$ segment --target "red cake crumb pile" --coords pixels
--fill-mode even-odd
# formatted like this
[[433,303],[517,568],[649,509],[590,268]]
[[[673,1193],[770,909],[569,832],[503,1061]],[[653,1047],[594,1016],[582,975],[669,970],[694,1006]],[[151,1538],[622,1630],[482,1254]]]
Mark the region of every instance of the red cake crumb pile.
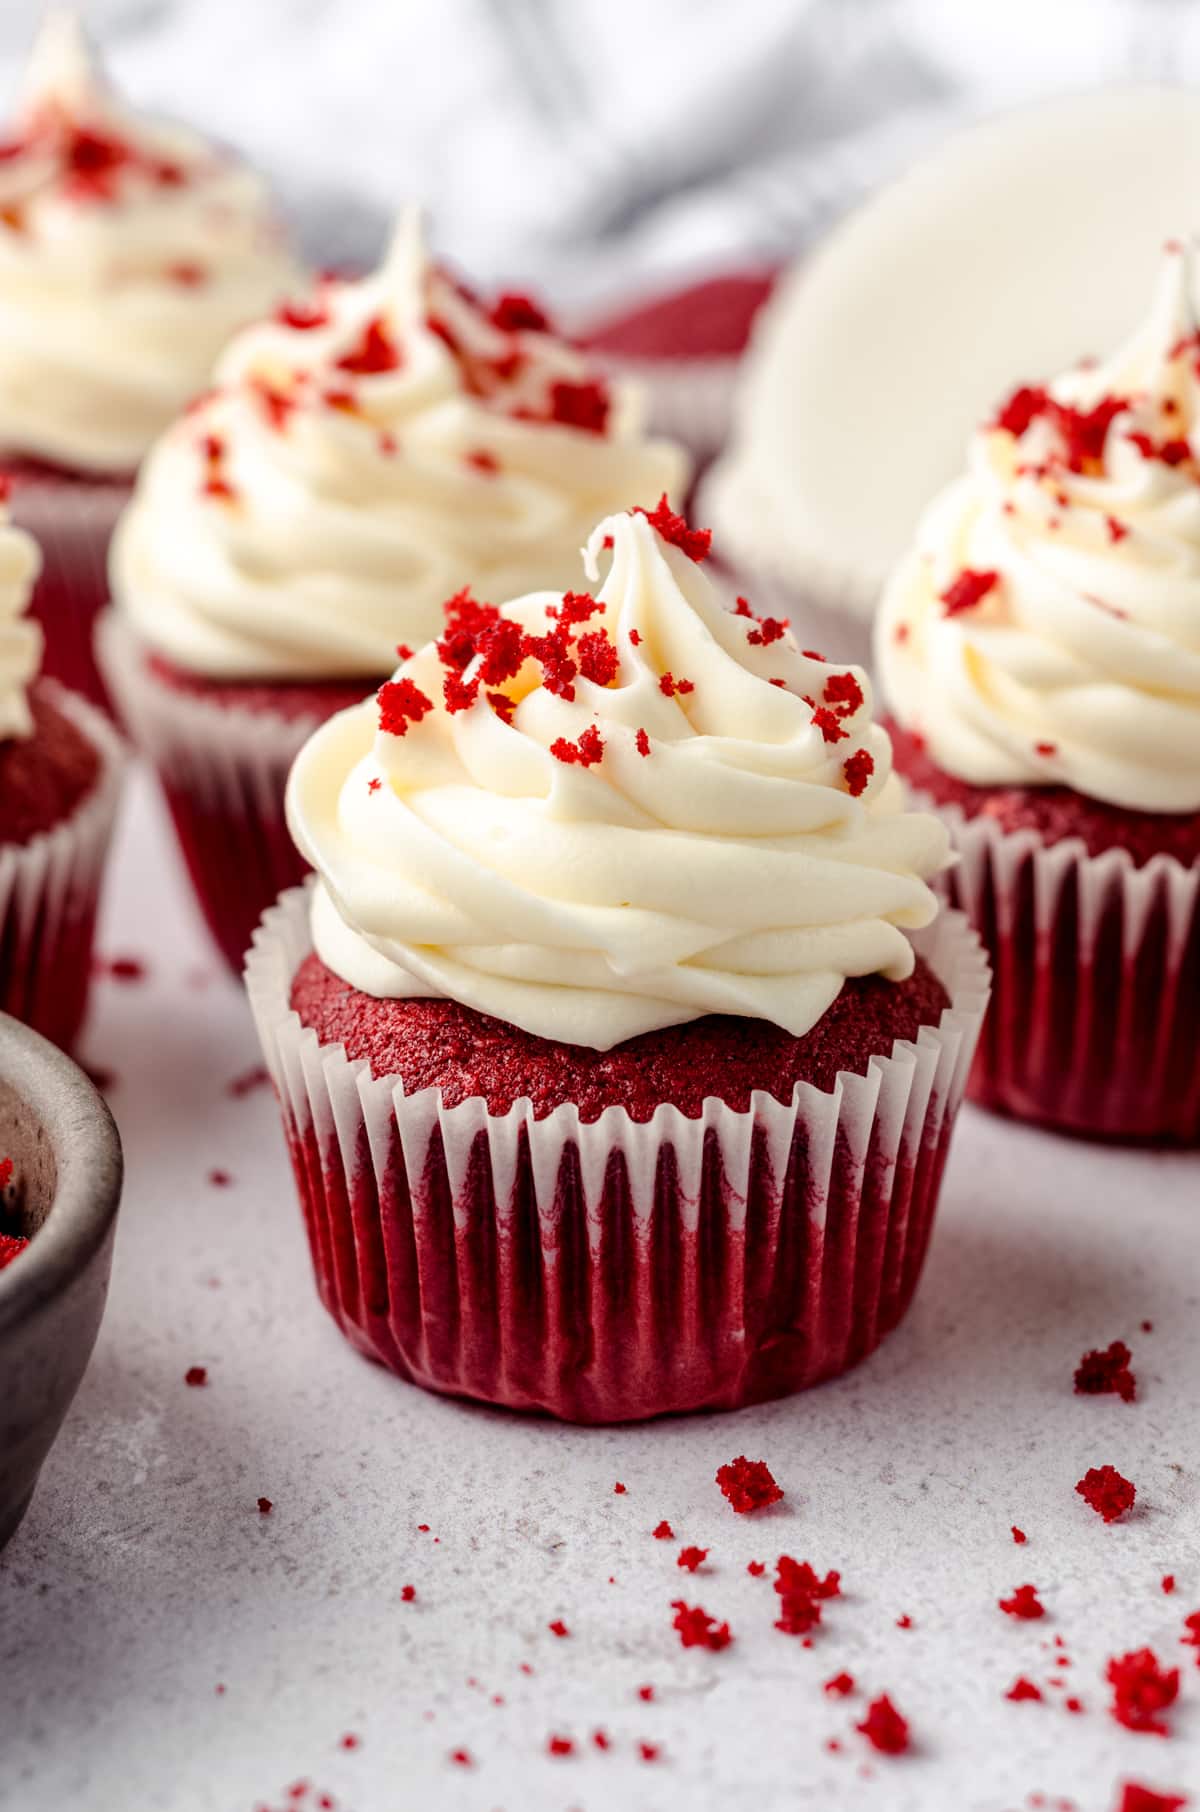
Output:
[[410,1583],[402,1586],[401,1591],[401,1601],[405,1603],[410,1603],[415,1602],[417,1595],[415,1585]]
[[1041,1701],[1043,1696],[1041,1690],[1032,1681],[1021,1675],[1013,1684],[1005,1694],[1006,1698],[1015,1702],[1030,1701]]
[[776,1564],[775,1592],[780,1596],[780,1616],[774,1627],[788,1634],[805,1635],[821,1621],[823,1601],[840,1595],[840,1573],[832,1569],[822,1579],[808,1561],[797,1562],[789,1556],[781,1555]]
[[870,1703],[865,1718],[855,1727],[879,1753],[897,1756],[907,1751],[910,1745],[909,1725],[885,1693]]
[[185,1372],[184,1381],[187,1386],[194,1387],[202,1387],[207,1385],[208,1379],[207,1369],[203,1366],[193,1365]]
[[999,1608],[1007,1614],[1021,1620],[1033,1620],[1045,1616],[1045,1608],[1040,1601],[1036,1587],[1031,1584],[1022,1584],[1015,1589],[1010,1597],[998,1599]]
[[627,1488],[624,1483],[618,1481],[614,1483],[613,1492],[616,1495],[623,1495],[627,1493]]
[[750,1461],[744,1456],[739,1456],[717,1469],[716,1483],[736,1513],[743,1514],[761,1509],[781,1500],[784,1494],[764,1461]]
[[656,1761],[660,1758],[661,1750],[659,1745],[643,1739],[639,1739],[637,1746],[640,1759],[644,1762],[651,1763]]
[[1160,1715],[1174,1703],[1178,1695],[1180,1677],[1178,1668],[1164,1669],[1151,1649],[1147,1647],[1110,1659],[1106,1671],[1106,1678],[1113,1688],[1112,1715],[1117,1722],[1134,1732],[1169,1735],[1169,1728]]
[[1136,1499],[1136,1488],[1132,1482],[1125,1478],[1111,1464],[1090,1468],[1074,1489],[1094,1511],[1101,1516],[1106,1524],[1115,1521],[1131,1509]]
[[1180,1812],[1191,1803],[1186,1795],[1156,1790],[1134,1782],[1127,1782],[1122,1785],[1121,1796],[1113,1812]]
[[751,1560],[747,1565],[746,1572],[753,1577],[762,1577],[766,1570],[765,1563],[757,1560]]
[[847,1672],[842,1671],[825,1681],[823,1689],[826,1694],[841,1697],[850,1695],[855,1690],[855,1681],[853,1676]]
[[664,540],[677,547],[691,560],[700,564],[707,556],[711,547],[712,533],[707,529],[691,529],[683,516],[671,511],[667,494],[663,493],[657,506],[652,511],[638,506],[634,513],[643,515]]
[[1163,1594],[1171,1594],[1175,1591],[1176,1581],[1174,1574],[1163,1574],[1160,1583]]
[[684,1546],[677,1557],[677,1566],[694,1574],[707,1557],[709,1550],[695,1546]]
[[1024,1531],[1017,1526],[1013,1524],[1011,1531],[1013,1542],[1018,1545],[1024,1545],[1027,1541],[1027,1536]]
[[683,1600],[675,1600],[670,1607],[676,1612],[672,1625],[679,1634],[682,1647],[701,1647],[720,1652],[734,1640],[727,1622],[719,1622],[699,1606],[688,1606]]
[[1074,1374],[1074,1389],[1076,1394],[1087,1395],[1115,1394],[1125,1402],[1133,1402],[1136,1396],[1136,1380],[1130,1368],[1132,1353],[1124,1341],[1114,1340],[1107,1348],[1090,1350],[1084,1354]]
[[547,1739],[546,1750],[551,1757],[562,1758],[574,1754],[575,1745],[573,1739],[559,1734],[553,1734]]
[[266,1516],[271,1514],[273,1507],[273,1501],[264,1496],[259,1496],[257,1500],[257,1509],[260,1515]]
[[655,1695],[655,1690],[652,1684],[644,1684],[637,1689],[637,1695],[640,1701],[648,1703],[653,1702]]
[[652,1533],[656,1540],[674,1540],[674,1532],[669,1522],[664,1518],[655,1528]]
[[568,1627],[562,1619],[556,1619],[548,1623],[547,1627],[552,1634],[561,1639],[569,1636],[570,1632]]

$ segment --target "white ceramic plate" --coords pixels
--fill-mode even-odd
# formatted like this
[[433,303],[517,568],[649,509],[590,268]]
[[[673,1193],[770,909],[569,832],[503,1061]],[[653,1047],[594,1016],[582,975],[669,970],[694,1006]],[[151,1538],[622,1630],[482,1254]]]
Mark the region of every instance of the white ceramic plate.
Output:
[[1135,326],[1149,305],[1162,241],[1200,229],[1200,95],[1150,87],[1056,100],[961,131],[847,219],[786,281],[760,317],[738,402],[733,447],[713,472],[701,506],[731,558],[834,608],[870,613],[886,570],[907,544],[922,506],[962,465],[969,430],[1017,381],[1049,377],[1086,354],[1107,351]]

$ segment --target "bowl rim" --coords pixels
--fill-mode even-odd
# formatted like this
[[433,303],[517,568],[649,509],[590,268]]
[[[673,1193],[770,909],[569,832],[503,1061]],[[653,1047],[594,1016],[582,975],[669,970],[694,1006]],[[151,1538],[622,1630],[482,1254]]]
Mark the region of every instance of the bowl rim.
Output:
[[33,1029],[0,1013],[0,1079],[27,1103],[47,1134],[55,1159],[58,1185],[45,1220],[20,1257],[0,1272],[0,1336],[35,1316],[43,1306],[65,1292],[85,1270],[110,1233],[120,1200],[124,1167],[120,1136],[107,1104],[79,1065]]

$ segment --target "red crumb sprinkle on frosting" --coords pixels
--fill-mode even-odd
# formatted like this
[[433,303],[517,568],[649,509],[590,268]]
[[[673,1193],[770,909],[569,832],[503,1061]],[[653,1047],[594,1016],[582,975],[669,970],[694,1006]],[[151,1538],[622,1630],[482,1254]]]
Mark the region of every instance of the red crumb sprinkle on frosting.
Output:
[[1179,1668],[1164,1669],[1151,1649],[1145,1647],[1110,1659],[1104,1675],[1113,1689],[1111,1714],[1118,1723],[1133,1731],[1166,1736],[1170,1729],[1160,1715],[1174,1703],[1179,1693]]
[[747,1565],[746,1572],[753,1577],[762,1577],[766,1570],[765,1563],[757,1560],[751,1560]]
[[415,1585],[411,1584],[404,1584],[401,1589],[401,1601],[405,1603],[410,1603],[415,1602],[417,1595]]
[[1196,1664],[1200,1668],[1200,1610],[1190,1614],[1184,1618],[1185,1635],[1180,1638],[1182,1644],[1194,1647],[1197,1651],[1196,1658]]
[[1008,1615],[1021,1620],[1033,1620],[1042,1618],[1046,1614],[1045,1609],[1038,1596],[1037,1588],[1031,1584],[1023,1584],[1018,1586],[1008,1598],[1002,1598],[997,1601],[1000,1609]]
[[410,678],[403,677],[383,684],[377,695],[380,729],[385,733],[397,736],[405,735],[411,722],[420,722],[433,707],[433,703]]
[[1016,1525],[1011,1525],[1011,1533],[1013,1542],[1018,1545],[1025,1545],[1028,1539],[1026,1533]]
[[473,1759],[470,1752],[464,1748],[458,1748],[450,1752],[449,1759],[452,1764],[462,1767],[473,1767]]
[[656,1540],[674,1540],[674,1529],[667,1520],[663,1518],[651,1533]]
[[874,772],[874,757],[865,749],[858,749],[843,764],[843,774],[847,790],[852,797],[859,797],[865,790]]
[[843,1671],[832,1676],[824,1682],[823,1689],[826,1694],[837,1697],[849,1696],[855,1690],[855,1679],[849,1672]]
[[257,1500],[257,1510],[262,1516],[270,1515],[273,1509],[273,1502],[267,1496],[259,1496]]
[[665,491],[653,511],[637,505],[632,513],[643,515],[665,542],[677,547],[694,562],[700,563],[707,557],[711,547],[712,533],[707,529],[691,529],[684,516],[671,510]]
[[887,1695],[883,1694],[871,1702],[864,1719],[854,1727],[879,1753],[893,1755],[905,1753],[910,1745],[909,1725]]
[[696,1546],[686,1546],[681,1549],[677,1558],[677,1566],[694,1574],[707,1558],[709,1549]]
[[946,616],[951,617],[972,610],[977,607],[999,582],[999,573],[993,570],[963,568],[950,585],[939,596]]
[[1135,1485],[1123,1476],[1110,1463],[1099,1467],[1092,1467],[1076,1484],[1075,1491],[1108,1524],[1125,1515],[1133,1506],[1137,1495]]
[[752,1461],[744,1456],[739,1456],[720,1467],[715,1475],[718,1486],[735,1512],[745,1514],[762,1509],[781,1500],[784,1494],[765,1462],[760,1460]]
[[206,1386],[208,1382],[207,1368],[200,1365],[193,1365],[187,1369],[184,1375],[184,1381],[187,1386],[197,1388]]
[[547,1754],[553,1757],[560,1758],[572,1755],[575,1749],[574,1739],[558,1734],[552,1734],[547,1741],[546,1748]]
[[585,729],[574,743],[565,738],[559,738],[550,744],[550,755],[565,765],[577,765],[584,768],[601,763],[604,754],[605,743],[596,726],[592,725]]
[[673,1626],[680,1636],[681,1645],[685,1648],[701,1647],[718,1652],[729,1646],[733,1638],[727,1622],[719,1621],[699,1606],[689,1606],[684,1600],[675,1600],[670,1607],[674,1610]]
[[624,1483],[618,1481],[613,1484],[613,1493],[616,1495],[623,1495],[627,1493],[627,1488]]
[[1160,1582],[1162,1592],[1169,1595],[1175,1591],[1176,1583],[1175,1575],[1167,1573],[1163,1575]]
[[555,1619],[548,1623],[547,1627],[550,1632],[558,1638],[565,1638],[570,1635],[570,1631],[568,1627],[562,1619]]
[[1165,1792],[1133,1782],[1122,1783],[1121,1795],[1114,1812],[1180,1812],[1190,1803],[1186,1795],[1173,1792]]
[[1074,1389],[1076,1394],[1087,1395],[1116,1394],[1123,1402],[1133,1402],[1136,1396],[1136,1379],[1130,1367],[1132,1355],[1129,1347],[1122,1340],[1114,1340],[1107,1348],[1090,1350],[1084,1353],[1074,1373]]
[[1016,1702],[1029,1701],[1041,1701],[1043,1697],[1040,1688],[1026,1677],[1022,1676],[1016,1679],[1005,1695],[1006,1699]]

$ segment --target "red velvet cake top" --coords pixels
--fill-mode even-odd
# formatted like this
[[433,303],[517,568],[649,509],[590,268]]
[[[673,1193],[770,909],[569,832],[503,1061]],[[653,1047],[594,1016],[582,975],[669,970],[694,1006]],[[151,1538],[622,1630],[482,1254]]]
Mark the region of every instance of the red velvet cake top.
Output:
[[505,1114],[515,1101],[528,1095],[539,1118],[563,1104],[576,1103],[583,1122],[594,1122],[608,1106],[624,1106],[635,1121],[647,1122],[661,1103],[671,1103],[688,1117],[697,1118],[710,1095],[744,1112],[756,1090],[788,1103],[799,1080],[829,1091],[840,1070],[864,1075],[872,1055],[889,1055],[896,1039],[914,1039],[922,1025],[936,1025],[949,1001],[945,989],[920,958],[910,979],[896,984],[877,977],[851,978],[818,1024],[801,1039],[761,1021],[716,1015],[638,1037],[605,1052],[544,1040],[448,1000],[383,1000],[353,990],[310,954],[294,978],[290,1002],[304,1025],[313,1028],[322,1044],[342,1043],[350,1060],[366,1059],[375,1076],[398,1075],[409,1094],[437,1087],[449,1107],[481,1095],[493,1114]]
[[35,685],[28,698],[35,728],[31,736],[0,740],[0,844],[22,845],[66,820],[91,793],[99,777],[102,762],[98,751],[79,727],[65,715],[40,686]]

